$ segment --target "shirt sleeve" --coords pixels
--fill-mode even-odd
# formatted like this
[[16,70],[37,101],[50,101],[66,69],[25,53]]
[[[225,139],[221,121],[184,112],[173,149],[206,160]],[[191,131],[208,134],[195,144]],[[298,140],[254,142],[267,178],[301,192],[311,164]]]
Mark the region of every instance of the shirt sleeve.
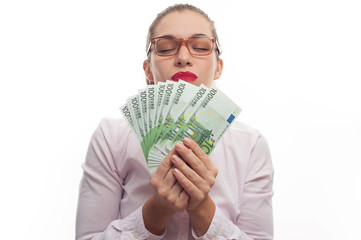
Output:
[[83,175],[80,183],[76,223],[76,240],[97,240],[142,239],[148,239],[155,240],[162,239],[166,233],[160,236],[154,235],[145,228],[142,213],[142,205],[126,217],[122,219],[118,219],[120,208],[120,203],[123,192],[123,182],[117,173],[111,150],[107,142],[104,132],[104,128],[101,123],[92,136],[88,149],[85,162],[83,165]]
[[274,172],[268,145],[264,137],[259,136],[254,146],[251,151],[250,158],[247,170],[247,175],[244,182],[244,190],[242,196],[240,196],[240,208],[241,212],[235,224],[223,214],[221,210],[217,207],[211,224],[206,234],[200,237],[197,236],[194,230],[192,230],[192,234],[195,239],[208,240],[222,239],[231,240],[273,240],[273,221],[272,200],[273,192],[272,188],[273,184],[273,174]]

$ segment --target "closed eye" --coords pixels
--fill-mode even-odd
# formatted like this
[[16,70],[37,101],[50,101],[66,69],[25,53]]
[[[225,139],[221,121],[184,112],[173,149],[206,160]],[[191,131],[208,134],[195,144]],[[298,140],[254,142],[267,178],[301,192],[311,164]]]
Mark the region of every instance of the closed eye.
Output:
[[172,52],[170,51],[174,51],[177,49],[174,48],[170,49],[162,49],[157,52],[163,53]]

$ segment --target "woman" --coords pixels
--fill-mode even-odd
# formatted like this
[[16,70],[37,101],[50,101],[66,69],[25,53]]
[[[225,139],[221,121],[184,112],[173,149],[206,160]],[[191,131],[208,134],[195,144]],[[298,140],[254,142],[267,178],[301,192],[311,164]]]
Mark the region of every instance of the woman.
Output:
[[[139,143],[124,120],[111,120],[107,119],[102,121],[92,137],[83,169],[84,173],[80,188],[77,218],[77,239],[208,239],[273,239],[272,196],[273,169],[267,143],[257,130],[237,122],[227,132],[209,157],[205,154],[195,142],[187,138],[176,146],[164,159],[154,174],[150,174]],[[219,57],[220,53],[214,24],[203,11],[189,5],[174,5],[159,14],[149,29],[147,49],[148,58],[143,65],[148,84],[155,84],[171,79],[177,81],[180,77],[198,86],[202,83],[209,87],[222,74],[223,62]]]

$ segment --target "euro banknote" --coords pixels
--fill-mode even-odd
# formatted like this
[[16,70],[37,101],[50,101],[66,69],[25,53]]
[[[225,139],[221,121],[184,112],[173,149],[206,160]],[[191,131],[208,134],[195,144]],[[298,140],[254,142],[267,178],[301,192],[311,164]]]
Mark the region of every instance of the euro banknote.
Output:
[[121,112],[138,140],[143,151],[145,159],[151,172],[155,171],[164,158],[175,145],[177,142],[182,142],[184,138],[188,137],[194,140],[208,156],[213,150],[224,134],[241,112],[241,108],[215,86],[208,88],[204,85],[196,86],[181,80],[179,82],[169,81],[155,85],[149,85],[147,88],[139,90],[137,95],[129,97],[124,105],[120,108]]

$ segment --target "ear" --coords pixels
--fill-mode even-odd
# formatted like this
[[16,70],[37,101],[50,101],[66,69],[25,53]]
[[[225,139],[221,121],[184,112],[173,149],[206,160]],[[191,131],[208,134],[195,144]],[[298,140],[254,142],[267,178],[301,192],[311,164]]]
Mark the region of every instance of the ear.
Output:
[[143,63],[143,69],[145,73],[147,85],[152,84],[154,84],[154,80],[153,75],[150,69],[149,63],[146,59]]
[[224,60],[220,59],[217,64],[216,70],[214,76],[214,80],[216,80],[221,77],[222,72],[223,68],[223,61]]

